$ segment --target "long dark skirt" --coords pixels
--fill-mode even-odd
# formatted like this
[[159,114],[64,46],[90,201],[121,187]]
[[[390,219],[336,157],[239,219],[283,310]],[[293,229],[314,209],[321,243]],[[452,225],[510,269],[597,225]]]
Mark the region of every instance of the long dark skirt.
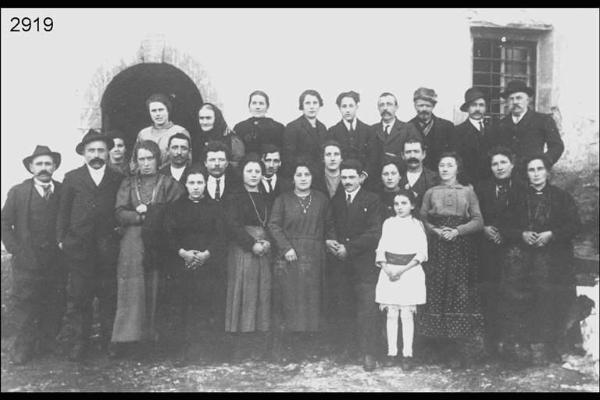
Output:
[[284,330],[295,332],[312,332],[319,331],[322,327],[323,322],[322,305],[323,271],[325,260],[325,252],[324,241],[312,238],[303,237],[301,238],[291,238],[292,245],[298,255],[298,260],[290,263],[281,257],[275,262],[274,271],[277,287],[277,301],[282,303],[274,305],[280,310],[278,318]]
[[[425,268],[427,293],[427,303],[419,308],[417,320],[417,332],[422,335],[430,337],[449,338],[471,338],[480,337],[483,332],[483,319],[477,289],[477,273],[478,263],[475,239],[472,235],[459,236],[453,241],[446,241],[434,235],[429,236],[429,260]],[[465,222],[465,218],[452,216],[435,216],[431,222],[436,225],[441,226],[455,227]]]
[[571,302],[573,285],[568,273],[568,266],[560,265],[564,260],[547,248],[528,248],[518,245],[512,245],[507,250],[502,263],[502,272],[500,284],[500,299],[499,303],[500,321],[500,329],[502,337],[505,341],[528,343],[550,343],[557,339],[560,323],[565,317],[566,311]]
[[[241,332],[268,331],[270,327],[271,309],[271,256],[265,255],[260,257],[243,249],[234,243],[231,243],[229,250],[227,265],[227,294],[225,328],[226,332]],[[266,239],[265,231],[259,227],[245,226],[246,230],[256,239]]]

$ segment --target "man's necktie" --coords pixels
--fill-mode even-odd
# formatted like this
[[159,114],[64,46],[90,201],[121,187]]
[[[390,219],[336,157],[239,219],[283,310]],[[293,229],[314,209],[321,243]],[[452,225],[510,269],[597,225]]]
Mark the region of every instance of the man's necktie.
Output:
[[389,125],[388,125],[384,127],[384,131],[386,135],[389,135],[390,127]]
[[216,181],[215,198],[216,201],[220,201],[221,197],[220,180],[221,179],[217,179]]
[[51,188],[49,184],[48,186],[43,186],[44,194],[43,196],[46,201],[49,200],[52,194]]
[[272,178],[270,179],[266,179],[268,186],[268,193],[274,192],[273,191],[272,182]]
[[485,129],[483,121],[479,121],[479,130],[482,135],[484,133],[484,129]]
[[350,205],[352,200],[351,195],[352,194],[347,194],[347,198],[346,201],[347,205]]

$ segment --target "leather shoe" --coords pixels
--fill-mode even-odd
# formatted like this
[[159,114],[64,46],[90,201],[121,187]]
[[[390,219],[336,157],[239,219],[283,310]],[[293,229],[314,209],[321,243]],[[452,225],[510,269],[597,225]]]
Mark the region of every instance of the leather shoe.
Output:
[[373,371],[376,367],[376,363],[375,358],[371,355],[365,355],[364,358],[363,362],[363,366],[364,370],[368,372]]
[[384,360],[383,365],[385,367],[392,367],[396,365],[397,363],[397,356],[393,356],[387,355]]
[[403,371],[411,371],[415,369],[416,364],[413,357],[403,357],[401,363],[401,367]]

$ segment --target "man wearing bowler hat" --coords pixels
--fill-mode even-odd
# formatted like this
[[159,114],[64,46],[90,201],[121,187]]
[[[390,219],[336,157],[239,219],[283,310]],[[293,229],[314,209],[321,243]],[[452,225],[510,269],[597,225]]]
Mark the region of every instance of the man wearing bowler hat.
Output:
[[[522,161],[526,158],[535,154],[543,153],[551,165],[557,162],[564,150],[564,145],[555,122],[551,115],[537,112],[528,108],[535,91],[526,85],[523,81],[513,80],[508,83],[505,90],[499,95],[507,101],[510,113],[499,122],[498,131],[498,143],[507,146],[513,150],[517,157],[515,166],[523,171]],[[544,154],[544,146],[548,147]]]
[[92,302],[96,296],[99,301],[100,325],[102,343],[107,345],[110,339],[116,304],[116,264],[119,248],[119,237],[116,231],[115,205],[116,195],[124,175],[106,167],[109,151],[113,146],[113,139],[94,130],[90,129],[76,147],[76,152],[83,156],[86,164],[65,174],[57,224],[57,239],[67,258],[69,270],[68,305],[63,335],[72,342],[68,358],[73,361],[82,361],[88,349],[92,323]]
[[486,112],[486,102],[484,93],[478,88],[471,87],[465,93],[465,100],[459,110],[468,113],[468,118],[462,123],[456,126],[454,130],[455,149],[459,154],[463,161],[463,167],[468,182],[474,184],[481,180],[490,176],[490,170],[487,158],[487,152],[491,147],[490,143],[493,136],[491,126],[484,122],[484,116]]
[[66,277],[66,272],[61,257],[61,252],[56,242],[55,228],[62,185],[51,177],[62,161],[59,153],[53,152],[46,146],[37,145],[31,156],[23,158],[23,165],[33,176],[10,189],[1,214],[1,227],[2,239],[8,252],[13,255],[13,279],[12,296],[14,300],[14,320],[16,324],[16,338],[12,347],[10,356],[13,363],[19,365],[26,363],[33,357],[53,350],[64,310]]
[[454,150],[453,133],[454,127],[453,123],[445,119],[440,118],[433,114],[433,110],[437,103],[437,95],[434,89],[420,87],[414,93],[413,97],[414,105],[417,115],[406,124],[413,126],[420,134],[421,139],[427,149],[427,155],[423,162],[424,165],[431,170],[437,171],[439,158],[442,153],[446,151]]

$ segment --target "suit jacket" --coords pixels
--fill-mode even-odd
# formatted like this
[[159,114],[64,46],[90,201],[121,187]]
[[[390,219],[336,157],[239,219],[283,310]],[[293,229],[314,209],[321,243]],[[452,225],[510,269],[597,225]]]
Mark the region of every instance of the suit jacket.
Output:
[[423,162],[426,167],[433,171],[437,171],[439,158],[443,152],[455,150],[453,137],[454,129],[454,125],[449,121],[433,115],[433,125],[429,133],[425,136],[416,116],[407,123],[414,127],[427,147],[426,157]]
[[556,163],[564,151],[564,145],[555,122],[551,115],[528,110],[517,125],[514,123],[510,114],[503,118],[498,125],[498,144],[502,144],[512,149],[517,156],[517,163],[514,165],[520,165],[523,159],[531,155],[543,153],[545,144],[548,146],[545,155],[552,164]]
[[[38,194],[34,186],[33,177],[25,180],[21,183],[12,187],[8,192],[6,201],[1,213],[1,229],[2,239],[7,251],[15,256],[15,268],[22,268],[35,269],[39,267],[33,250],[36,245],[33,240],[29,224],[29,218],[31,197]],[[54,186],[54,195],[59,202],[62,188],[61,183],[53,180]],[[58,255],[59,251],[55,240],[50,243],[54,246],[49,250],[48,254]],[[50,219],[50,223],[56,223],[57,212]]]
[[375,252],[381,235],[382,221],[380,203],[378,196],[361,188],[354,198],[353,202],[347,207],[344,191],[337,193],[332,200],[332,210],[338,243],[345,245],[348,253],[345,262],[352,276],[352,280],[356,283],[374,283],[378,280],[379,270],[375,265]]
[[[420,176],[414,184],[410,189],[416,194],[416,202],[415,209],[418,210],[420,209],[422,202],[423,196],[428,189],[432,187],[440,184],[439,174],[425,167],[423,167],[423,170]],[[401,176],[399,183],[399,187],[407,189],[409,184],[405,171]]]
[[468,119],[454,128],[454,148],[462,158],[463,162],[463,167],[466,177],[467,182],[474,184],[484,179],[490,178],[492,175],[487,153],[491,149],[494,138],[493,127],[485,124],[483,133],[476,129]]
[[327,136],[327,140],[334,140],[340,143],[344,160],[345,159],[352,159],[351,158],[360,160],[365,168],[367,168],[370,160],[374,157],[371,153],[374,149],[371,149],[372,145],[372,131],[370,126],[357,119],[356,120],[356,129],[351,137],[350,134],[343,121],[341,120],[335,125],[329,128]]
[[267,193],[263,183],[261,182],[260,187],[259,185],[260,191],[264,193],[270,205],[272,205],[275,199],[281,194],[288,191],[293,190],[293,183],[290,179],[285,177],[280,174],[277,174],[277,180],[272,192]]
[[[229,165],[225,172],[225,189],[221,188],[221,199],[217,204],[224,204],[223,201],[234,193],[236,193],[243,189],[243,182],[241,178],[237,172]],[[208,189],[208,183],[205,188],[205,196],[210,199],[214,200],[214,198],[210,196]],[[207,183],[208,181],[208,175],[207,177]]]
[[63,251],[72,258],[83,259],[93,254],[92,250],[97,246],[104,248],[107,261],[115,262],[118,251],[118,236],[115,230],[118,226],[115,215],[115,207],[116,195],[124,176],[108,167],[105,171],[104,177],[98,186],[94,183],[86,165],[65,173],[57,223],[57,241],[63,243]]
[[[174,179],[176,178],[172,175],[170,167],[171,165],[170,163],[166,165],[163,168],[159,169],[159,173],[163,174],[172,178]],[[184,167],[184,170],[179,180],[177,180],[177,181],[185,186],[185,184],[190,166],[189,167],[189,164]]]
[[[383,163],[389,160],[397,162],[400,167],[404,169],[404,162],[401,157],[403,150],[404,142],[409,138],[417,137],[418,132],[411,127],[408,127],[406,123],[396,119],[388,135],[383,130],[383,122],[378,122],[372,126],[372,135],[373,139],[371,157],[369,169],[369,176],[372,177],[379,177]],[[377,178],[376,181],[381,181]]]
[[317,166],[321,164],[322,155],[321,146],[327,138],[327,130],[324,124],[317,120],[315,130],[304,116],[301,116],[288,124],[284,131],[282,159],[285,175],[292,176],[292,170],[296,161],[301,157],[306,157],[311,160]]

